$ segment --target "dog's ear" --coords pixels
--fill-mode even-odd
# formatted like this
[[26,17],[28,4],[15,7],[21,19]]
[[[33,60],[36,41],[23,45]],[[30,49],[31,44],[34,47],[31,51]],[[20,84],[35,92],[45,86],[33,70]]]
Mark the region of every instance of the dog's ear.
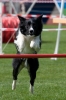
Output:
[[37,21],[41,21],[42,20],[42,16],[44,15],[41,15],[37,17]]
[[20,21],[20,22],[24,22],[26,19],[25,18],[18,15],[18,17]]
[[42,16],[44,15],[39,15],[41,16],[38,16],[36,20],[37,22],[41,22],[42,20]]

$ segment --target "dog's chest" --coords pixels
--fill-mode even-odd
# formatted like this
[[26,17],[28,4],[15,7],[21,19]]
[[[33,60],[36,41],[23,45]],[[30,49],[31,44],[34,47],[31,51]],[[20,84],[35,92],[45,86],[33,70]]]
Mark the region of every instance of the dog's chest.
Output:
[[22,53],[34,53],[34,49],[30,47],[31,39],[32,41],[33,37],[25,37],[24,40],[23,50]]
[[21,34],[20,30],[19,33],[16,38],[18,39],[14,40],[15,45],[16,43],[17,48],[20,53],[27,53],[25,54],[30,53],[34,53],[34,49],[30,47],[30,43],[32,39],[33,41],[34,36],[25,36],[22,34]]

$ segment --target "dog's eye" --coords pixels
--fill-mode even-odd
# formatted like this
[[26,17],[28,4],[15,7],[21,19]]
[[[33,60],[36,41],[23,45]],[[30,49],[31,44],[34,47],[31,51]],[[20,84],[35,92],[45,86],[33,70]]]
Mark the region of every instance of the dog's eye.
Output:
[[21,26],[22,29],[24,29],[24,26]]
[[36,25],[34,22],[33,24],[34,28]]
[[29,27],[31,24],[31,22],[28,22]]

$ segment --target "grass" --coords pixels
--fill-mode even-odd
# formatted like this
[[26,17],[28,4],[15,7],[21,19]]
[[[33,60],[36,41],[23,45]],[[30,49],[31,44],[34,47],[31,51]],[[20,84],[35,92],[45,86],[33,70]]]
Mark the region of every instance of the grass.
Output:
[[[12,79],[12,59],[0,59],[0,100],[66,100],[66,59],[64,58],[59,58],[55,61],[50,59],[51,58],[41,58],[43,59],[39,59],[40,65],[40,66],[37,72],[37,77],[35,81],[34,92],[33,96],[29,91],[29,76],[26,70],[27,69],[23,69],[19,75],[18,77],[17,86],[16,90],[12,91],[11,89]],[[39,53],[46,53],[44,54],[54,53],[55,45],[57,34],[57,32],[42,32],[42,47]],[[66,32],[62,30],[60,38],[59,53],[66,53]],[[14,44],[8,44],[4,51],[5,54],[9,53],[12,54],[10,53],[14,53],[16,52]],[[45,25],[44,28],[53,28],[58,26],[49,26]],[[3,48],[4,46],[6,44],[3,44]]]
[[64,15],[66,15],[66,9],[63,10]]

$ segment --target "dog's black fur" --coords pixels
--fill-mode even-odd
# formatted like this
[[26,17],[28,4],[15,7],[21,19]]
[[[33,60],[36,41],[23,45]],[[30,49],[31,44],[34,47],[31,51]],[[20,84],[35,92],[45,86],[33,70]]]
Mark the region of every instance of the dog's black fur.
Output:
[[[41,34],[43,25],[42,20],[42,15],[36,18],[32,18],[26,19],[20,16],[18,16],[18,17],[20,21],[20,23],[17,31],[15,35],[15,38],[14,43],[16,47],[17,53],[18,54],[22,54],[20,53],[25,54],[29,54],[27,53],[32,54],[37,54],[41,47]],[[28,70],[30,77],[30,90],[33,94],[33,89],[34,83],[36,76],[36,72],[39,66],[39,63],[38,58],[27,58],[29,59],[25,58],[14,58],[13,61],[13,65],[12,63],[13,67],[13,78],[12,89],[15,89],[17,77],[21,69],[22,69],[25,65]]]

